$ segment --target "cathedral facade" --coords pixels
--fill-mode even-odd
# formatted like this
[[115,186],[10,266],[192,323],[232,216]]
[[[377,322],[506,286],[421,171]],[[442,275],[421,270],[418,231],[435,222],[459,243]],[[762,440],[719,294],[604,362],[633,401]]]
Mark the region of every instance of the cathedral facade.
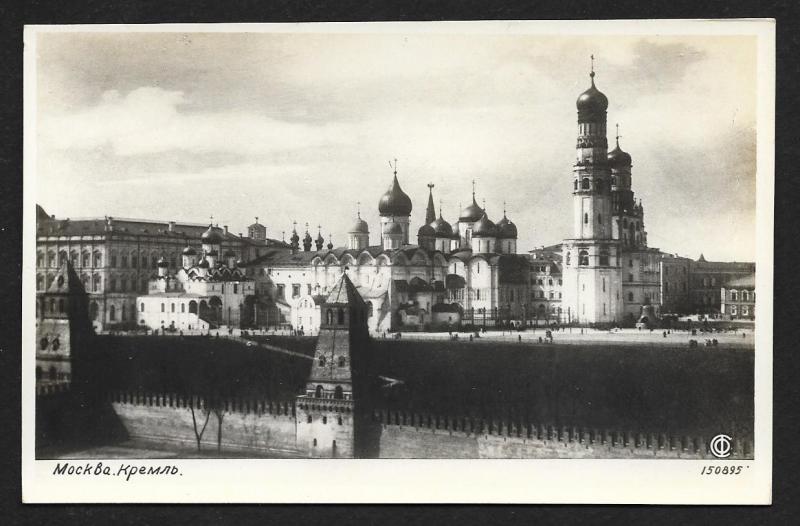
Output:
[[[256,220],[242,236],[214,227],[219,252],[214,256],[202,245],[205,226],[107,218],[83,220],[56,219],[37,209],[37,292],[48,291],[61,265],[69,260],[89,296],[89,313],[96,329],[173,326],[291,327],[313,335],[321,326],[321,301],[344,274],[348,276],[366,303],[370,331],[422,330],[463,326],[526,326],[556,323],[613,325],[633,323],[644,314],[657,317],[663,313],[713,312],[721,307],[719,289],[725,282],[754,272],[754,264],[693,262],[648,246],[642,201],[635,198],[631,155],[621,149],[618,127],[615,147],[609,152],[607,122],[609,99],[596,87],[592,68],[589,88],[578,97],[576,154],[569,189],[572,195],[572,234],[562,243],[517,254],[518,226],[505,215],[495,222],[477,201],[474,183],[469,204],[450,222],[434,207],[433,184],[428,185],[425,222],[415,230],[411,222],[412,199],[403,189],[395,167],[388,189],[378,200],[379,224],[369,226],[358,211],[341,247],[306,230],[301,239],[296,223],[288,243],[266,237],[266,227]],[[198,312],[163,312],[174,304],[156,299],[167,294],[191,294],[215,281],[221,289],[196,292],[204,296],[220,296],[227,286],[236,291],[211,325],[201,323]],[[204,269],[200,264],[210,258],[219,260]],[[202,253],[201,259],[188,261],[186,255]],[[178,301],[174,308],[189,308]],[[240,298],[244,286],[250,292]]]

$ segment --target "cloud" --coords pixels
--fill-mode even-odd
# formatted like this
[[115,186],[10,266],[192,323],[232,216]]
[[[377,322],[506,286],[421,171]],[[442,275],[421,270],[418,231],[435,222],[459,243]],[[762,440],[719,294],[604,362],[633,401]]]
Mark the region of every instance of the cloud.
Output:
[[70,113],[41,114],[40,129],[43,141],[57,150],[85,150],[110,146],[116,155],[129,156],[165,152],[174,150],[198,153],[219,152],[231,152],[243,155],[261,155],[272,152],[345,143],[349,135],[341,124],[314,125],[288,122],[241,111],[217,112],[191,111],[191,103],[181,91],[170,91],[155,87],[140,87],[124,95],[114,90],[104,92],[99,102],[91,107]]

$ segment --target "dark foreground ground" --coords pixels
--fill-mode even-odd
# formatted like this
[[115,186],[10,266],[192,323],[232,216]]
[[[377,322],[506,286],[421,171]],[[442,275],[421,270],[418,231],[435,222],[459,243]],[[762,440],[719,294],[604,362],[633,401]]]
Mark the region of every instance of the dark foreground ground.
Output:
[[[696,436],[711,436],[723,432],[752,437],[754,353],[752,349],[688,348],[684,346],[633,347],[626,345],[553,345],[488,342],[413,341],[375,340],[371,349],[375,374],[400,381],[377,391],[374,403],[379,407],[454,416],[521,419],[534,423],[591,427]],[[84,362],[91,364],[76,372],[78,391],[101,393],[108,390],[208,394],[290,400],[302,391],[310,371],[311,360],[246,346],[236,341],[201,337],[138,337],[100,336]],[[268,343],[311,356],[316,338],[277,337],[264,338]]]

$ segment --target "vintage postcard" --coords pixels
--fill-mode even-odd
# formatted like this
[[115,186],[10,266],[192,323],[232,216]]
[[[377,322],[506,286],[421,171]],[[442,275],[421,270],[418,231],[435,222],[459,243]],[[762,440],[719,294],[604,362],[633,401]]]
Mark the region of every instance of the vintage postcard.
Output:
[[23,394],[23,497],[26,502],[395,502],[768,504],[771,499],[774,54],[774,20],[674,21],[644,21],[28,26],[25,32],[25,198]]

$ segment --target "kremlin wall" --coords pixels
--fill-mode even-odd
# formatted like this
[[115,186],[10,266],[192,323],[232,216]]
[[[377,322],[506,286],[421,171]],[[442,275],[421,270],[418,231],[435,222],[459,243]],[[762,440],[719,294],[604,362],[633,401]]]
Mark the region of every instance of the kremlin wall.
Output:
[[[590,88],[578,97],[578,137],[572,182],[574,229],[562,244],[517,255],[517,227],[507,216],[493,223],[474,196],[453,225],[436,213],[430,184],[425,221],[412,244],[411,199],[401,189],[396,168],[389,190],[379,199],[379,244],[370,244],[369,226],[358,215],[344,248],[306,234],[302,240],[295,229],[288,243],[267,238],[263,225],[250,225],[247,237],[230,233],[226,227],[119,220],[57,220],[38,209],[37,258],[37,457],[46,458],[76,426],[86,433],[81,444],[122,442],[173,450],[272,457],[400,458],[708,458],[707,438],[723,431],[734,437],[734,458],[753,458],[753,352],[727,349],[704,351],[665,346],[624,351],[612,346],[568,351],[557,346],[504,348],[501,344],[476,356],[463,341],[456,350],[437,343],[403,367],[403,349],[390,353],[373,336],[392,331],[452,330],[463,326],[527,328],[533,322],[604,327],[637,322],[655,325],[671,297],[680,308],[713,310],[721,295],[691,293],[701,264],[686,264],[647,245],[643,206],[631,189],[631,156],[618,147],[609,152],[606,134],[607,97],[596,88],[593,70]],[[300,353],[251,341],[208,337],[231,328],[291,328],[316,333],[312,348]],[[747,299],[746,318],[752,320],[755,299],[752,264],[713,264],[713,275],[701,278],[704,289],[736,282],[738,297]],[[145,328],[162,336],[136,336],[126,330]],[[91,334],[111,330],[124,331],[116,336]]]

